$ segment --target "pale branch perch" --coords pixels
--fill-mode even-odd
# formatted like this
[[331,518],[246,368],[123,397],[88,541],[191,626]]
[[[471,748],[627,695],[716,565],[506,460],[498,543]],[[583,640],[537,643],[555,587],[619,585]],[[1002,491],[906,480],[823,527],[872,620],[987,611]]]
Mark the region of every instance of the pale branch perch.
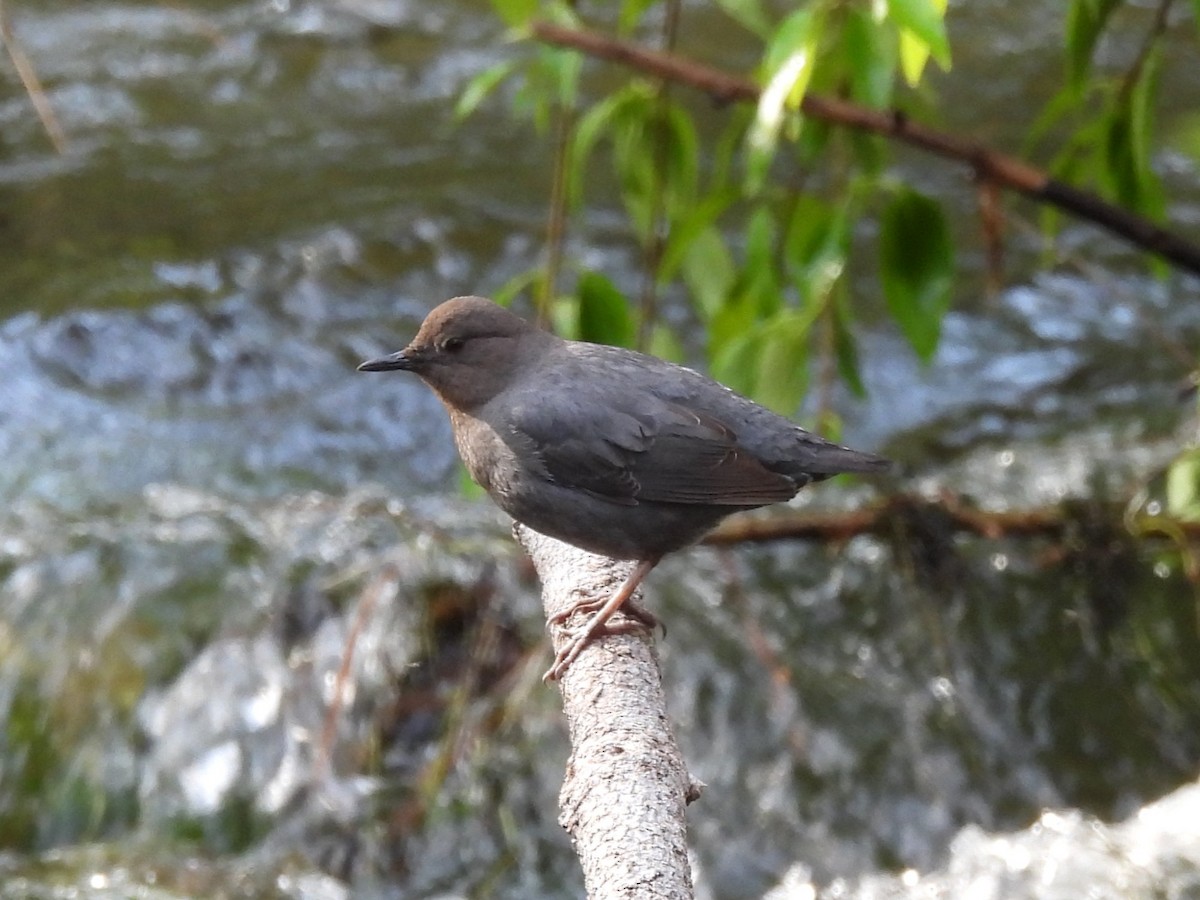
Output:
[[[604,635],[589,644],[563,675],[560,684],[572,750],[560,796],[560,823],[569,833],[581,862],[589,900],[669,900],[685,900],[694,896],[686,843],[685,805],[699,795],[699,785],[691,779],[669,725],[652,636],[642,627],[627,633]],[[542,535],[522,525],[514,525],[514,535],[529,554],[540,577],[547,619],[568,610],[577,600],[609,594],[627,575],[633,564],[606,559]],[[571,629],[582,627],[585,616],[576,616],[551,631],[555,651],[567,641]]]
[[[804,96],[800,110],[808,117],[859,130],[879,134],[970,166],[980,181],[996,183],[1037,201],[1050,204],[1101,227],[1193,274],[1200,274],[1200,245],[1091,193],[1065,183],[1028,164],[975,141],[951,135],[914,122],[899,112],[875,110],[837,98],[810,94]],[[693,87],[723,102],[758,102],[761,88],[748,80],[669,53],[649,49],[594,32],[567,28],[542,21],[531,25],[531,34],[543,42],[579,50],[593,57],[610,60],[653,76]]]

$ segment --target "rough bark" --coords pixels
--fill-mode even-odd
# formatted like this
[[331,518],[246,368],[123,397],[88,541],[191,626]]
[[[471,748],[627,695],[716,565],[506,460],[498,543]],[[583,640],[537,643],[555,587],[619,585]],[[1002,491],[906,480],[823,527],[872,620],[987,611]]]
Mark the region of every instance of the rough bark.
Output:
[[[687,851],[685,807],[700,791],[688,772],[669,725],[652,635],[643,626],[624,633],[603,635],[588,645],[559,681],[572,749],[560,797],[560,824],[569,832],[582,865],[589,900],[632,898],[683,900],[694,897]],[[596,556],[518,525],[513,531],[534,562],[543,586],[543,602],[548,619],[569,609],[577,600],[605,595],[617,588],[633,565]],[[555,651],[584,623],[581,615],[551,629]],[[631,627],[636,620],[623,617],[613,623]]]

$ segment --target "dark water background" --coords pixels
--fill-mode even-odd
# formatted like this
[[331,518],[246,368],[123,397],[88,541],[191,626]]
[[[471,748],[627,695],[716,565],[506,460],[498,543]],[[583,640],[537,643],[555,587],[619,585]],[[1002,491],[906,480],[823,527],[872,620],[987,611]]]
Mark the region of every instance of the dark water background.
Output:
[[[451,107],[472,74],[514,52],[482,2],[26,3],[7,9],[71,142],[66,156],[54,155],[11,68],[0,68],[0,703],[0,897],[579,897],[578,867],[554,818],[566,749],[556,699],[537,679],[547,660],[536,593],[497,511],[461,496],[447,423],[429,393],[411,381],[355,375],[358,360],[402,345],[428,308],[451,294],[491,291],[538,260],[551,142],[513,125],[500,101],[458,124]],[[963,170],[901,152],[895,174],[944,199],[961,236],[959,289],[936,362],[921,369],[882,316],[861,338],[870,398],[839,398],[848,442],[896,455],[906,472],[898,485],[832,485],[797,504],[851,509],[889,488],[959,492],[989,509],[1023,509],[1072,501],[1072,526],[1057,536],[982,540],[915,515],[892,534],[830,547],[790,543],[679,555],[654,575],[647,600],[671,625],[662,653],[671,707],[690,766],[710,788],[690,813],[702,896],[757,898],[784,880],[795,897],[1200,897],[1200,800],[1193,785],[1200,751],[1200,666],[1195,598],[1165,545],[1133,542],[1097,505],[1162,494],[1161,468],[1193,435],[1190,406],[1177,395],[1200,335],[1200,283],[1180,276],[1152,278],[1137,255],[1087,226],[1067,226],[1065,264],[1043,269],[1038,236],[1019,224],[1010,232],[1009,289],[985,296],[971,187]],[[1013,150],[1062,75],[1059,3],[980,1],[953,7],[954,73],[938,82],[944,126]],[[1200,238],[1198,165],[1170,137],[1200,100],[1193,22],[1180,14],[1164,76],[1160,157],[1172,223]],[[597,201],[574,227],[571,249],[622,283],[636,284],[636,258],[596,171]],[[749,58],[719,15],[698,5],[686,11],[680,49],[732,67]],[[348,635],[361,625],[327,778],[321,775],[324,718]],[[1102,47],[1102,64],[1130,59],[1153,12],[1138,5]],[[869,310],[880,307],[866,222],[855,290]]]

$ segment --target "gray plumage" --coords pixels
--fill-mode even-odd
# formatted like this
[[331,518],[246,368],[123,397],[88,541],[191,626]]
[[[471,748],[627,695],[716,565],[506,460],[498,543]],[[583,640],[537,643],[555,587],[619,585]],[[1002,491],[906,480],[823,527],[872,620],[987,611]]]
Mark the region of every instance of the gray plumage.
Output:
[[[361,364],[362,371],[409,370],[431,386],[450,413],[457,448],[473,478],[515,519],[540,532],[605,556],[643,561],[647,572],[663,555],[693,543],[731,512],[788,500],[807,484],[846,472],[879,472],[888,461],[829,442],[695,371],[634,351],[557,338],[482,297],[461,297],[444,302],[430,313],[410,345],[400,352]],[[581,641],[604,626],[602,621],[591,623]],[[566,667],[560,655],[554,675]]]

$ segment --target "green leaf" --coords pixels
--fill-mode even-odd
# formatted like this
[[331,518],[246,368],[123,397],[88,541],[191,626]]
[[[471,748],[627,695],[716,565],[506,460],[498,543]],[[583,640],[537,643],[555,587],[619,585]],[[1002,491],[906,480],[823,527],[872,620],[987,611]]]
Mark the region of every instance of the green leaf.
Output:
[[743,269],[746,288],[751,296],[759,300],[758,310],[761,315],[772,313],[777,309],[780,301],[777,283],[774,274],[776,270],[775,261],[777,230],[773,214],[768,206],[760,205],[751,215],[746,232],[745,261]]
[[554,108],[555,99],[560,106],[574,106],[578,90],[578,83],[582,60],[578,53],[549,47],[538,47],[526,70],[526,78],[514,98],[514,107],[517,111],[528,115],[537,129],[544,130],[548,127]]
[[1153,128],[1153,102],[1161,55],[1156,47],[1147,57],[1138,79],[1129,90],[1120,95],[1105,122],[1104,143],[1104,159],[1106,180],[1119,201],[1130,208],[1152,215],[1160,214],[1163,201],[1161,187],[1151,165]]
[[552,299],[549,311],[549,317],[550,330],[561,337],[572,340],[581,340],[580,331],[579,301],[577,297],[559,296]]
[[520,272],[499,288],[491,292],[490,296],[498,304],[502,306],[510,306],[515,298],[521,293],[540,280],[543,273],[543,269],[539,267]]
[[577,291],[579,299],[578,314],[578,332],[580,340],[626,347],[632,346],[636,336],[636,325],[626,298],[607,277],[599,273],[589,271],[584,273],[578,283]]
[[618,34],[627,35],[635,28],[647,9],[654,4],[655,0],[623,0],[618,19]]
[[1072,0],[1067,14],[1066,27],[1066,47],[1069,84],[1078,91],[1083,85],[1090,70],[1094,48],[1111,14],[1124,0]]
[[691,116],[681,105],[674,103],[663,105],[660,100],[655,121],[656,139],[662,142],[663,178],[667,211],[671,214],[688,209],[693,205],[698,181],[699,161],[699,141]]
[[936,202],[910,189],[904,189],[889,204],[882,217],[880,243],[881,274],[885,297],[889,310],[920,359],[928,363],[936,350],[942,320],[949,305],[954,264],[952,240],[941,208]]
[[728,15],[745,28],[765,40],[769,37],[773,29],[772,25],[759,0],[717,0],[717,5]]
[[512,28],[526,25],[530,22],[536,13],[538,4],[537,0],[490,0],[493,8],[508,27]]
[[899,36],[899,55],[901,67],[906,82],[911,86],[918,85],[930,54],[929,46],[918,38],[909,29],[901,29]]
[[[1067,184],[1084,183],[1093,180],[1096,167],[1096,157],[1093,148],[1103,144],[1103,121],[1093,120],[1087,122],[1072,135],[1066,146],[1050,163],[1048,170],[1053,177]],[[1060,230],[1063,219],[1062,211],[1051,205],[1044,205],[1039,214],[1039,224],[1044,242],[1043,251],[1043,265],[1049,267],[1055,264],[1057,254],[1052,243]]]
[[747,104],[741,104],[729,110],[727,120],[716,141],[711,154],[711,162],[708,168],[710,184],[716,187],[722,187],[738,183],[737,167],[743,157],[746,135],[755,115],[754,109]]
[[538,11],[539,16],[549,22],[568,28],[578,29],[583,27],[583,23],[573,4],[575,0],[543,0]]
[[797,110],[811,78],[820,34],[819,20],[809,9],[799,9],[780,25],[765,54],[765,70],[766,82],[760,95],[754,120],[747,136],[748,146],[746,188],[752,194],[762,189],[786,115]]
[[544,129],[550,118],[551,111],[549,103],[541,87],[536,62],[531,62],[525,70],[524,77],[518,85],[513,98],[513,110],[517,115],[527,117],[539,131]]
[[760,318],[774,314],[782,305],[782,290],[777,270],[774,266],[766,267],[746,265],[739,274],[732,292],[734,296],[743,297],[751,304],[756,316]]
[[801,297],[823,301],[844,271],[849,247],[849,217],[848,203],[840,203],[836,208],[813,195],[803,195],[796,201],[784,243],[784,260],[790,275],[800,289]]
[[737,198],[737,193],[730,188],[716,190],[685,211],[683,217],[673,223],[656,272],[656,278],[659,285],[665,285],[673,278],[689,252],[692,245],[700,236],[712,230],[717,220]]
[[1021,157],[1034,158],[1036,149],[1047,136],[1069,116],[1079,111],[1079,95],[1071,86],[1064,86],[1053,95],[1026,130],[1021,146]]
[[646,244],[651,240],[655,226],[655,216],[658,206],[656,198],[660,180],[657,171],[653,151],[647,136],[653,109],[653,103],[648,99],[645,104],[627,104],[621,107],[613,121],[613,142],[614,162],[626,211],[642,244]]
[[715,378],[777,411],[786,414],[794,413],[806,392],[808,381],[808,354],[809,336],[813,320],[806,312],[792,308],[783,308],[765,320],[755,320],[730,335],[723,345],[712,354],[712,371]]
[[748,327],[739,331],[732,331],[720,342],[712,342],[713,332],[710,327],[710,369],[712,377],[742,394],[754,397],[757,379],[757,361],[761,352],[761,335]]
[[839,291],[839,296],[833,306],[833,316],[832,321],[835,357],[838,371],[842,380],[856,397],[865,398],[867,393],[862,377],[857,345],[852,326],[851,311],[843,292]]
[[769,267],[773,256],[776,233],[775,221],[771,210],[766,204],[760,204],[752,212],[746,227],[745,257],[747,269],[763,266]]
[[467,118],[494,90],[500,83],[514,71],[515,65],[514,61],[503,61],[489,67],[476,75],[468,82],[455,107],[455,117],[460,120]]
[[622,200],[639,236],[644,242],[651,234],[661,195],[668,213],[675,214],[694,205],[699,175],[699,139],[690,115],[680,104],[663,104],[643,82],[635,82],[616,92],[592,107],[577,123],[572,139],[568,194],[574,206],[581,202],[586,179],[591,170],[589,159],[598,143],[607,137],[612,143],[614,167],[620,184]]
[[851,85],[851,96],[860,103],[875,108],[886,108],[892,105],[896,59],[894,42],[888,39],[881,24],[864,9],[854,6],[846,10],[842,34],[842,43]]
[[769,314],[764,312],[764,293],[771,288],[767,282],[773,277],[768,274],[765,278],[759,277],[749,283],[735,284],[726,300],[710,319],[708,325],[708,355],[714,362],[734,352],[731,348],[746,340],[760,327],[763,320]]
[[582,68],[583,58],[581,54],[577,52],[564,50],[553,50],[548,58],[547,66],[553,74],[559,104],[564,107],[573,107],[577,101],[579,79]]
[[689,242],[681,265],[682,277],[690,292],[694,306],[705,321],[711,321],[723,308],[736,280],[735,262],[717,228],[707,228]]
[[919,81],[926,61],[931,55],[943,70],[949,70],[951,66],[951,57],[944,19],[946,0],[887,0],[888,15],[900,30],[900,58],[902,70],[909,85],[916,85]]
[[755,397],[762,404],[784,415],[794,414],[804,397],[808,383],[808,346],[812,321],[809,316],[796,310],[789,309],[783,311],[766,324],[759,364]]
[[798,117],[789,117],[784,127],[804,125],[794,134],[790,129],[786,136],[795,142],[794,158],[801,167],[818,169],[823,166],[822,159],[825,155],[832,136],[839,133],[831,123],[817,119],[806,119],[802,120]]
[[1113,110],[1106,122],[1104,148],[1104,156],[1106,180],[1112,192],[1120,203],[1133,208],[1137,208],[1140,195],[1140,186],[1138,150],[1133,132],[1130,110],[1126,104]]
[[773,29],[772,37],[766,48],[763,58],[763,71],[769,82],[799,52],[805,52],[810,49],[817,18],[809,8],[800,8],[793,12]]
[[1195,163],[1200,163],[1200,111],[1181,114],[1175,118],[1175,125],[1171,137],[1171,146],[1180,152],[1189,155]]
[[585,180],[590,170],[589,159],[596,145],[611,127],[612,121],[623,103],[628,102],[631,91],[627,88],[610,95],[592,106],[577,122],[573,132],[570,154],[568,195],[573,205],[579,205],[583,200]]
[[1192,0],[1192,5],[1193,23],[1200,31],[1200,0]]
[[1176,518],[1189,521],[1200,520],[1200,450],[1190,450],[1183,453],[1172,462],[1167,471],[1165,487],[1165,494],[1167,509]]
[[865,175],[875,177],[880,175],[887,161],[887,142],[880,136],[858,131],[848,131],[847,135],[856,163]]
[[672,329],[658,321],[652,329],[648,349],[649,353],[659,358],[678,363],[682,363],[684,359],[684,349],[678,337]]
[[1162,59],[1161,44],[1156,44],[1146,56],[1139,77],[1130,92],[1130,121],[1134,152],[1139,181],[1139,195],[1137,208],[1148,215],[1156,216],[1161,214],[1165,205],[1159,180],[1153,168],[1154,104],[1158,91],[1158,81]]
[[699,140],[690,114],[679,104],[663,104],[643,82],[634,82],[593,106],[577,123],[572,139],[568,194],[573,204],[581,202],[586,179],[591,170],[589,159],[598,143],[607,137],[612,143],[614,168],[620,184],[622,200],[639,236],[645,241],[650,236],[661,195],[670,214],[693,205],[699,177]]

